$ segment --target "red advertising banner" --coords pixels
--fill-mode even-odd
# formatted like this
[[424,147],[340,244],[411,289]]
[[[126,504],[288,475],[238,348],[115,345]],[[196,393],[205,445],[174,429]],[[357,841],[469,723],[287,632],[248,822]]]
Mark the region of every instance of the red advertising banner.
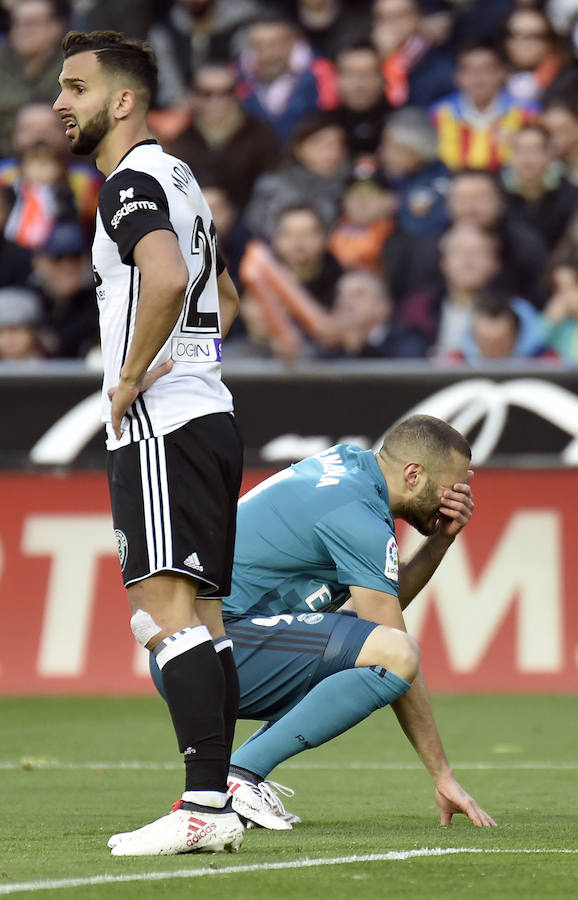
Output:
[[[578,495],[578,470],[510,470],[477,472],[474,484],[476,504],[475,517],[452,547],[430,583],[405,614],[409,629],[420,639],[423,665],[431,690],[461,692],[509,691],[570,692],[578,691],[578,570],[576,502]],[[151,692],[146,652],[133,642],[112,532],[105,475],[100,472],[56,475],[9,473],[0,475],[0,608],[2,616],[2,640],[0,644],[0,694],[92,693],[139,694]],[[402,524],[399,531],[401,559],[422,539]],[[268,472],[248,471],[244,491],[266,476]]]

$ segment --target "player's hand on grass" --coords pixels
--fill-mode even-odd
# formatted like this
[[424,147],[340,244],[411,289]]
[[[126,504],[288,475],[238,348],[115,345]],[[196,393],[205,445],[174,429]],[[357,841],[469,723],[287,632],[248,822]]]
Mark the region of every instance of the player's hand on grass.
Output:
[[474,475],[473,470],[468,470],[466,483],[456,483],[451,490],[445,490],[442,496],[439,512],[439,532],[443,537],[454,538],[468,522],[472,515],[474,508],[474,502],[470,483]]
[[143,377],[135,382],[125,378],[121,375],[118,385],[109,389],[108,395],[111,400],[111,425],[118,440],[122,433],[121,422],[127,410],[140,394],[147,390],[156,380],[171,371],[173,364],[173,360],[169,360],[146,372]]
[[435,799],[440,811],[440,825],[445,826],[451,825],[453,814],[466,814],[474,825],[480,827],[496,826],[497,824],[461,786],[452,775],[437,781],[435,789]]

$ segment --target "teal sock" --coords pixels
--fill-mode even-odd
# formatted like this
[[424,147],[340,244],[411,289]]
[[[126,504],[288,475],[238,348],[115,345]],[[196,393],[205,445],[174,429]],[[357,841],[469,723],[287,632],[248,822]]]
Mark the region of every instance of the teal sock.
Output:
[[367,717],[372,712],[395,701],[409,689],[410,683],[381,667],[362,667],[340,671],[322,680],[298,703],[280,719],[265,730],[261,730],[232,755],[231,764],[255,773],[264,779],[278,764],[304,750],[320,745],[344,732]]

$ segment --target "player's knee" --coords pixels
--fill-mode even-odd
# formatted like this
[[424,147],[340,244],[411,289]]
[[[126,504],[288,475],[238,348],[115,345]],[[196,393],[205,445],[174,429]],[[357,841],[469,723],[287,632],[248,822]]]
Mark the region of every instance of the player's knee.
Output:
[[162,633],[162,629],[155,621],[149,613],[141,609],[137,609],[131,617],[130,623],[133,634],[138,643],[150,650],[154,649],[154,646],[160,641]]
[[410,682],[414,679],[418,669],[420,656],[419,646],[415,638],[400,629],[378,626],[369,636],[355,665],[372,666],[379,666],[388,670]]
[[391,654],[392,658],[390,663],[387,668],[395,674],[411,683],[414,679],[418,670],[420,658],[420,651],[419,646],[415,638],[408,634],[400,631],[396,635],[395,644]]

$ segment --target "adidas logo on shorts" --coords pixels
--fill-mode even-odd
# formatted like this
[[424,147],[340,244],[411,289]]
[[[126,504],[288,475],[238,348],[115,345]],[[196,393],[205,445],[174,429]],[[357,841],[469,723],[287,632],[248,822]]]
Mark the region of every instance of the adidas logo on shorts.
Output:
[[184,561],[184,565],[185,565],[195,570],[202,572],[204,568],[200,561],[198,554],[196,552],[192,552]]

